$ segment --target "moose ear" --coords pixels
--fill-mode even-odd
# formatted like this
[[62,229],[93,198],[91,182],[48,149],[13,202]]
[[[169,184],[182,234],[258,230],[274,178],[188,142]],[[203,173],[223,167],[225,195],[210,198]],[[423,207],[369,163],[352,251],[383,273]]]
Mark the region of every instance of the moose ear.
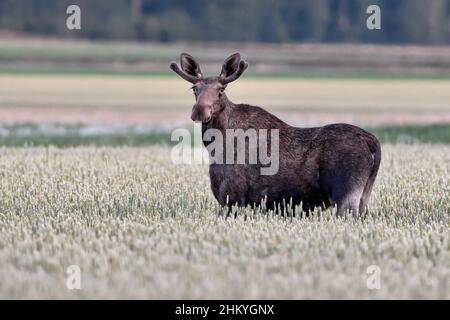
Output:
[[200,78],[202,77],[202,75],[200,67],[196,60],[190,55],[186,53],[182,53],[180,57],[181,68],[183,71],[189,75]]
[[235,53],[226,59],[223,64],[221,73],[219,77],[220,82],[224,85],[238,79],[247,68],[248,67],[248,63],[241,59],[239,53]]
[[199,64],[195,60],[192,56],[186,53],[182,53],[180,57],[181,70],[176,63],[172,61],[170,64],[170,68],[185,80],[195,84],[195,83],[204,78],[201,72]]
[[227,77],[235,73],[238,69],[241,58],[239,53],[235,53],[226,59],[223,64],[222,69],[220,76],[223,77]]

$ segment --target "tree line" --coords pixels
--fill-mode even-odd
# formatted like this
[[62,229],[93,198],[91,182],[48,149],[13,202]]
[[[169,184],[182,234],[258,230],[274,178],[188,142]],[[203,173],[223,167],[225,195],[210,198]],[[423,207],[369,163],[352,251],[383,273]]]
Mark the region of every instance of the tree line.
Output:
[[[98,39],[112,39],[145,40],[169,42],[182,40],[209,41],[289,42],[344,42],[446,44],[450,44],[450,0],[275,0],[94,0],[0,0],[0,30],[6,30],[33,34]],[[66,9],[69,4],[78,4],[81,9],[81,30],[67,30],[65,21],[67,17]],[[368,30],[366,26],[367,6],[377,4],[381,9],[381,30]]]

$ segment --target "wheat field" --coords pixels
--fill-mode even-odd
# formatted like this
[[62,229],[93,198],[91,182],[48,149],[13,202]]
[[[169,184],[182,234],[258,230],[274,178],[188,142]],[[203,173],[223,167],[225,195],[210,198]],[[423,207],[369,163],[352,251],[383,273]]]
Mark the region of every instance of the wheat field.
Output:
[[[361,298],[365,299],[400,298],[450,299],[450,146],[439,144],[387,145],[383,145],[383,160],[373,193],[370,214],[365,220],[336,219],[331,210],[316,213],[311,217],[286,217],[244,209],[237,210],[237,218],[225,218],[210,192],[207,167],[175,165],[170,162],[170,147],[81,147],[60,149],[52,147],[1,148],[0,164],[0,298],[211,298],[248,299],[333,298]],[[79,266],[81,274],[81,290],[68,290],[66,269],[72,265]],[[380,272],[380,289],[370,290],[367,285],[368,266],[376,266]]]
[[[0,37],[0,299],[116,299],[395,299],[450,299],[450,79],[448,73],[449,47],[300,44],[265,45],[236,43],[219,44],[183,43],[164,44],[4,37]],[[292,125],[306,127],[342,122],[354,124],[374,133],[381,141],[383,158],[366,219],[336,218],[333,209],[315,212],[309,217],[283,215],[237,208],[236,217],[227,218],[212,195],[207,166],[172,164],[170,134],[177,128],[191,128],[190,114],[194,100],[189,84],[169,70],[168,64],[186,50],[198,58],[206,75],[218,75],[224,58],[238,50],[250,64],[250,68],[240,79],[227,87],[227,95],[233,102],[258,105]],[[80,289],[73,288],[72,270],[79,271]]]
[[[396,145],[383,140],[383,160],[373,193],[370,214],[365,220],[336,219],[333,210],[318,211],[310,217],[289,217],[239,208],[236,218],[226,218],[210,192],[207,166],[177,166],[170,161],[171,147],[151,145],[165,138],[166,130],[159,139],[151,129],[166,125],[171,129],[185,126],[189,119],[193,98],[188,84],[175,76],[119,77],[92,75],[19,75],[1,74],[0,79],[0,139],[2,143],[0,161],[0,298],[78,298],[231,299],[254,299],[349,298],[366,299],[399,298],[450,299],[450,150],[446,123],[450,123],[449,96],[450,80],[243,78],[227,89],[232,101],[261,105],[290,124],[306,126],[337,122],[345,122],[372,127],[383,138],[383,125],[429,123],[445,123],[439,127],[402,129],[394,127]],[[70,266],[79,266],[81,290],[70,290],[67,284]],[[372,267],[379,269],[379,289],[368,288]],[[428,139],[417,139],[416,131]]]

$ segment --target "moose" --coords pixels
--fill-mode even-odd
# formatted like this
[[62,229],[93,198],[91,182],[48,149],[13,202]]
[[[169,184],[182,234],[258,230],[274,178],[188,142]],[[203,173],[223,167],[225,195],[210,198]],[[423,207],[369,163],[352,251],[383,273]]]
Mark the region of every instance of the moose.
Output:
[[[192,89],[196,100],[192,110],[191,119],[196,122],[201,122],[203,135],[210,129],[215,129],[225,133],[229,129],[279,130],[279,169],[274,175],[262,175],[259,170],[262,164],[232,164],[210,163],[209,170],[212,192],[220,205],[229,209],[235,205],[240,207],[265,205],[269,209],[285,208],[288,203],[294,208],[298,206],[307,214],[316,207],[327,208],[331,206],[337,207],[336,215],[340,217],[349,212],[355,217],[366,215],[371,192],[381,161],[381,150],[380,143],[374,135],[356,126],[341,123],[309,128],[297,128],[287,124],[272,114],[259,107],[246,104],[235,104],[228,99],[225,90],[229,83],[239,78],[248,67],[248,63],[243,60],[238,52],[224,60],[220,76],[204,77],[199,64],[190,54],[182,53],[180,57],[181,69],[176,62],[171,62],[170,68],[185,80],[193,84]],[[209,142],[203,138],[204,145],[208,148]]]

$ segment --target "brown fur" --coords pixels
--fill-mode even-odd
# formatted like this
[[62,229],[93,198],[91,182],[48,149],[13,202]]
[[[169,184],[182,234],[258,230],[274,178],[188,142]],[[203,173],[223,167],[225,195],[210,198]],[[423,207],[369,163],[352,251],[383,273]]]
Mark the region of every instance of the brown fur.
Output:
[[[237,206],[258,205],[265,199],[268,208],[284,208],[286,204],[301,205],[305,212],[317,207],[337,206],[337,213],[340,217],[349,209],[353,215],[366,212],[371,192],[381,161],[381,149],[379,141],[371,133],[350,124],[334,124],[313,128],[300,128],[292,127],[260,107],[243,104],[233,104],[223,91],[228,80],[233,81],[245,70],[247,64],[240,60],[239,54],[232,55],[223,65],[221,76],[205,78],[201,75],[190,73],[189,70],[200,70],[199,64],[190,56],[183,53],[181,59],[186,67],[181,72],[188,72],[188,75],[179,74],[195,84],[196,102],[193,108],[192,119],[196,121],[202,121],[203,132],[210,128],[218,129],[225,135],[225,129],[279,129],[279,171],[274,175],[260,175],[261,164],[211,164],[209,169],[213,194],[220,204],[224,206],[239,205]],[[195,81],[188,77],[196,75],[198,77]],[[186,66],[186,60],[192,64]]]

